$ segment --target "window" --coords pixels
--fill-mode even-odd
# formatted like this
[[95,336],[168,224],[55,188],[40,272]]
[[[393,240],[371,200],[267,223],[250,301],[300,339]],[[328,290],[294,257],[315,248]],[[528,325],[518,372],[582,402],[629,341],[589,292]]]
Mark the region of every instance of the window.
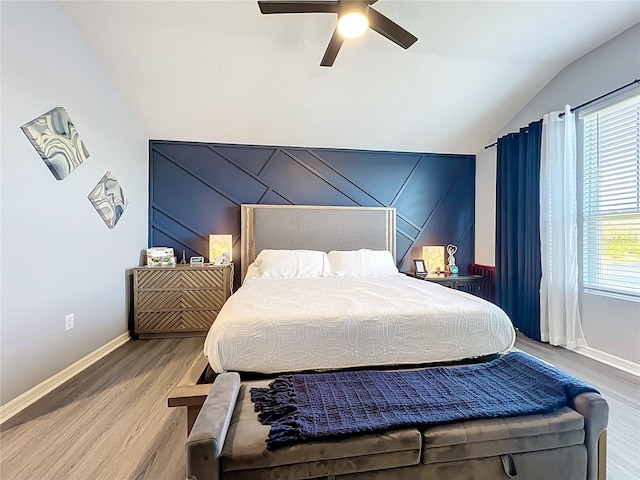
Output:
[[583,283],[585,290],[630,296],[640,298],[640,93],[636,88],[633,94],[622,100],[618,98],[594,109],[582,112],[584,138],[583,165]]

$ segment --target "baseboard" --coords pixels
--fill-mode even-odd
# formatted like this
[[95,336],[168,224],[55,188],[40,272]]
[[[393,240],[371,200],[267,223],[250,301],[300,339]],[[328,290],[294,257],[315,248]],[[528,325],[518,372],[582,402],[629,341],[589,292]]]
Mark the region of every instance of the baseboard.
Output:
[[601,362],[619,369],[636,376],[640,377],[640,365],[630,361],[590,347],[581,347],[574,350],[575,352]]
[[0,406],[0,425],[43,397],[62,384],[90,366],[125,343],[131,338],[129,333],[126,332],[71,365],[60,372],[51,377],[4,405]]

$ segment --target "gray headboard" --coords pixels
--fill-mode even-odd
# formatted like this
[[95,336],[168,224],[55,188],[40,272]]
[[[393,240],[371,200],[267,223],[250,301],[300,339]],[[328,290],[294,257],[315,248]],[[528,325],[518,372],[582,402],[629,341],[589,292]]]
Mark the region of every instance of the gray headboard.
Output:
[[258,253],[265,249],[297,249],[318,250],[328,252],[332,250],[356,250],[362,248],[374,250],[389,250],[396,260],[396,213],[395,208],[377,207],[300,206],[266,205],[243,205],[241,207],[241,247],[242,279],[244,279],[248,266],[254,261]]

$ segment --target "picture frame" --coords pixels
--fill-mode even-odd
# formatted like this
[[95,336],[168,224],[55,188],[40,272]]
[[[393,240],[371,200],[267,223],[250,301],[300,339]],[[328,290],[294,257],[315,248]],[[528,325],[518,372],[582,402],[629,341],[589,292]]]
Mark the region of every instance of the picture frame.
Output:
[[423,259],[415,259],[413,260],[414,266],[414,273],[417,274],[426,275],[427,273],[426,267]]
[[125,196],[122,188],[112,172],[107,171],[102,178],[87,197],[105,223],[110,228],[114,228],[118,222],[128,205],[128,200]]
[[89,157],[89,153],[64,107],[56,107],[20,127],[56,179],[61,181],[85,161]]
[[176,263],[173,248],[167,247],[151,247],[146,249],[147,255],[147,266],[152,268],[156,267],[171,266],[175,266]]

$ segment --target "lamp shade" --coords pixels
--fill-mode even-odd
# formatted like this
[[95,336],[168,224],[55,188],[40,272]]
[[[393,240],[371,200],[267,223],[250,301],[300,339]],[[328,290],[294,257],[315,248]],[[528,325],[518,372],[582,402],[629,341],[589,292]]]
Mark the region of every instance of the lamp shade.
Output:
[[423,260],[424,260],[426,270],[430,273],[433,273],[439,271],[444,273],[445,261],[445,246],[423,246],[422,249]]
[[223,254],[228,254],[228,261],[231,262],[232,260],[232,235],[215,235],[211,234],[213,235],[209,235],[209,262],[214,263],[217,258],[226,256]]

